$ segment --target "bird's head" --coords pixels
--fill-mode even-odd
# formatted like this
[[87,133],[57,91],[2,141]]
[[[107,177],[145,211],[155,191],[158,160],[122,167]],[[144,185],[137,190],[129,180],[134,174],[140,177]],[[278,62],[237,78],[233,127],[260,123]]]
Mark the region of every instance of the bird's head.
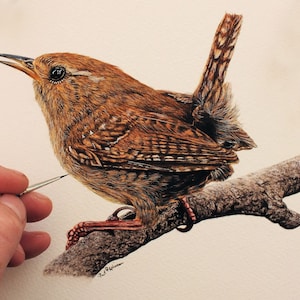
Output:
[[42,55],[34,59],[26,57],[8,54],[0,54],[0,58],[5,58],[0,63],[4,64],[24,72],[34,80],[34,86],[36,98],[44,113],[48,123],[53,121],[58,118],[62,121],[61,118],[68,119],[80,115],[84,109],[92,109],[101,105],[101,101],[104,101],[111,92],[124,88],[128,79],[123,72],[114,66],[86,56],[68,53],[53,53]]
[[98,83],[104,80],[105,76],[110,77],[111,73],[115,73],[118,69],[113,66],[89,57],[81,55],[69,53],[53,53],[49,54],[45,54],[40,56],[35,59],[16,55],[6,54],[0,54],[0,57],[6,58],[6,60],[0,60],[0,63],[4,64],[19,70],[25,73],[29,76],[34,79],[34,83],[41,86],[45,89],[53,90],[54,88],[59,89],[67,88],[67,85],[75,81],[78,85],[81,83],[77,81],[86,81],[87,84]]
[[[42,55],[36,58],[35,59],[17,55],[5,54],[0,54],[0,57],[7,59],[5,60],[0,60],[0,63],[13,67],[25,73],[40,83],[46,84],[47,83],[57,84],[69,78],[77,76],[82,76],[89,77],[93,75],[92,73],[96,71],[106,71],[111,72],[110,68],[115,71],[118,68],[87,56],[70,53],[61,53],[51,53]],[[96,78],[91,78],[92,81],[102,80],[100,78]]]

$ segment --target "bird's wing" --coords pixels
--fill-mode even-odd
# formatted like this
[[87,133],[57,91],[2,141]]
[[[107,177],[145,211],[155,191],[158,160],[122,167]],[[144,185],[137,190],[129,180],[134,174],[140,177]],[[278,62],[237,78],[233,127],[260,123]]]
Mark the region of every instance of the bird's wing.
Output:
[[[164,90],[156,90],[158,93],[166,97],[171,98],[177,101],[178,102],[185,104],[192,104],[193,102],[193,95],[184,93],[175,92]],[[188,106],[190,110],[192,109],[190,108],[192,107]]]
[[[180,120],[171,118],[157,113],[145,112],[139,112],[135,110],[134,113],[127,112],[120,115],[111,117],[104,120],[101,118],[93,118],[99,122],[93,122],[92,128],[73,128],[76,133],[80,132],[76,139],[66,144],[66,149],[72,157],[83,164],[98,167],[144,170],[155,170],[165,172],[186,172],[204,170],[213,170],[221,166],[237,161],[237,155],[231,150],[222,148],[207,135]],[[76,126],[82,126],[80,123]]]

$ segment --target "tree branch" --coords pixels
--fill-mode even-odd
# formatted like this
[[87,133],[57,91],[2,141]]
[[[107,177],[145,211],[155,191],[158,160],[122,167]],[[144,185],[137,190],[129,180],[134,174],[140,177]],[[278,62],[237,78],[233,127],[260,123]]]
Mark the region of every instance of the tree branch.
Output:
[[[284,197],[300,192],[300,156],[297,157],[243,177],[222,182],[209,184],[199,192],[186,196],[197,218],[197,223],[206,219],[238,214],[262,216],[286,229],[294,229],[300,225],[300,214],[290,210],[283,201]],[[91,233],[51,262],[44,270],[44,274],[55,274],[79,276],[94,276],[109,262],[125,256],[151,241],[185,223],[186,217],[182,208],[179,203],[174,201],[167,207],[161,209],[160,221],[156,227],[135,231],[100,231]]]

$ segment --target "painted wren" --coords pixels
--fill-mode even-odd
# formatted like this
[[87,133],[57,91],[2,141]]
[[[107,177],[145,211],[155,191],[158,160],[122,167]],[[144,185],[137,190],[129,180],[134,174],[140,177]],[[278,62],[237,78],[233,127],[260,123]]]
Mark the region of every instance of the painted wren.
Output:
[[63,167],[73,176],[97,194],[110,200],[132,206],[135,211],[135,218],[131,220],[119,220],[116,213],[108,221],[79,223],[69,233],[68,247],[76,243],[79,238],[94,230],[113,229],[123,229],[134,230],[146,226],[154,226],[158,220],[158,207],[166,205],[171,201],[181,200],[191,220],[195,221],[195,216],[188,204],[185,195],[197,190],[210,181],[226,179],[233,171],[231,164],[238,161],[235,151],[254,148],[255,143],[241,127],[237,119],[237,108],[231,104],[230,84],[224,82],[225,76],[241,26],[242,16],[226,14],[216,32],[209,58],[199,85],[193,95],[183,94],[156,90],[141,83],[114,66],[92,58],[76,54],[66,53],[55,53],[42,55],[34,59],[20,56],[5,54],[0,55],[8,60],[1,62],[24,72],[33,78],[35,95],[47,122],[54,151]]

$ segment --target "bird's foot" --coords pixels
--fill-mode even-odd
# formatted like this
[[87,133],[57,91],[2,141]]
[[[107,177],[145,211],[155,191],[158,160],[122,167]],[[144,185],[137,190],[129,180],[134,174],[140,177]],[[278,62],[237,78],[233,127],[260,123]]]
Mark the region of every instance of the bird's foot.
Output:
[[186,232],[192,229],[193,226],[196,220],[196,216],[189,204],[189,203],[186,196],[182,196],[184,197],[180,197],[179,200],[181,203],[186,212],[187,216],[187,223],[183,226],[185,227],[177,227],[177,230],[181,232]]
[[[109,216],[107,220],[121,220],[134,219],[136,215],[136,212],[134,207],[130,206],[122,206],[117,209]],[[119,216],[119,213],[122,211],[126,211],[124,215]]]
[[[138,219],[134,219],[135,215],[135,209],[129,206],[124,206],[119,208],[105,221],[87,221],[81,222],[77,224],[69,231],[67,235],[67,239],[66,250],[68,249],[77,243],[81,237],[85,237],[92,232],[96,231],[111,230],[137,230],[143,228],[142,221]],[[119,217],[118,215],[122,210],[127,210],[127,213]]]

